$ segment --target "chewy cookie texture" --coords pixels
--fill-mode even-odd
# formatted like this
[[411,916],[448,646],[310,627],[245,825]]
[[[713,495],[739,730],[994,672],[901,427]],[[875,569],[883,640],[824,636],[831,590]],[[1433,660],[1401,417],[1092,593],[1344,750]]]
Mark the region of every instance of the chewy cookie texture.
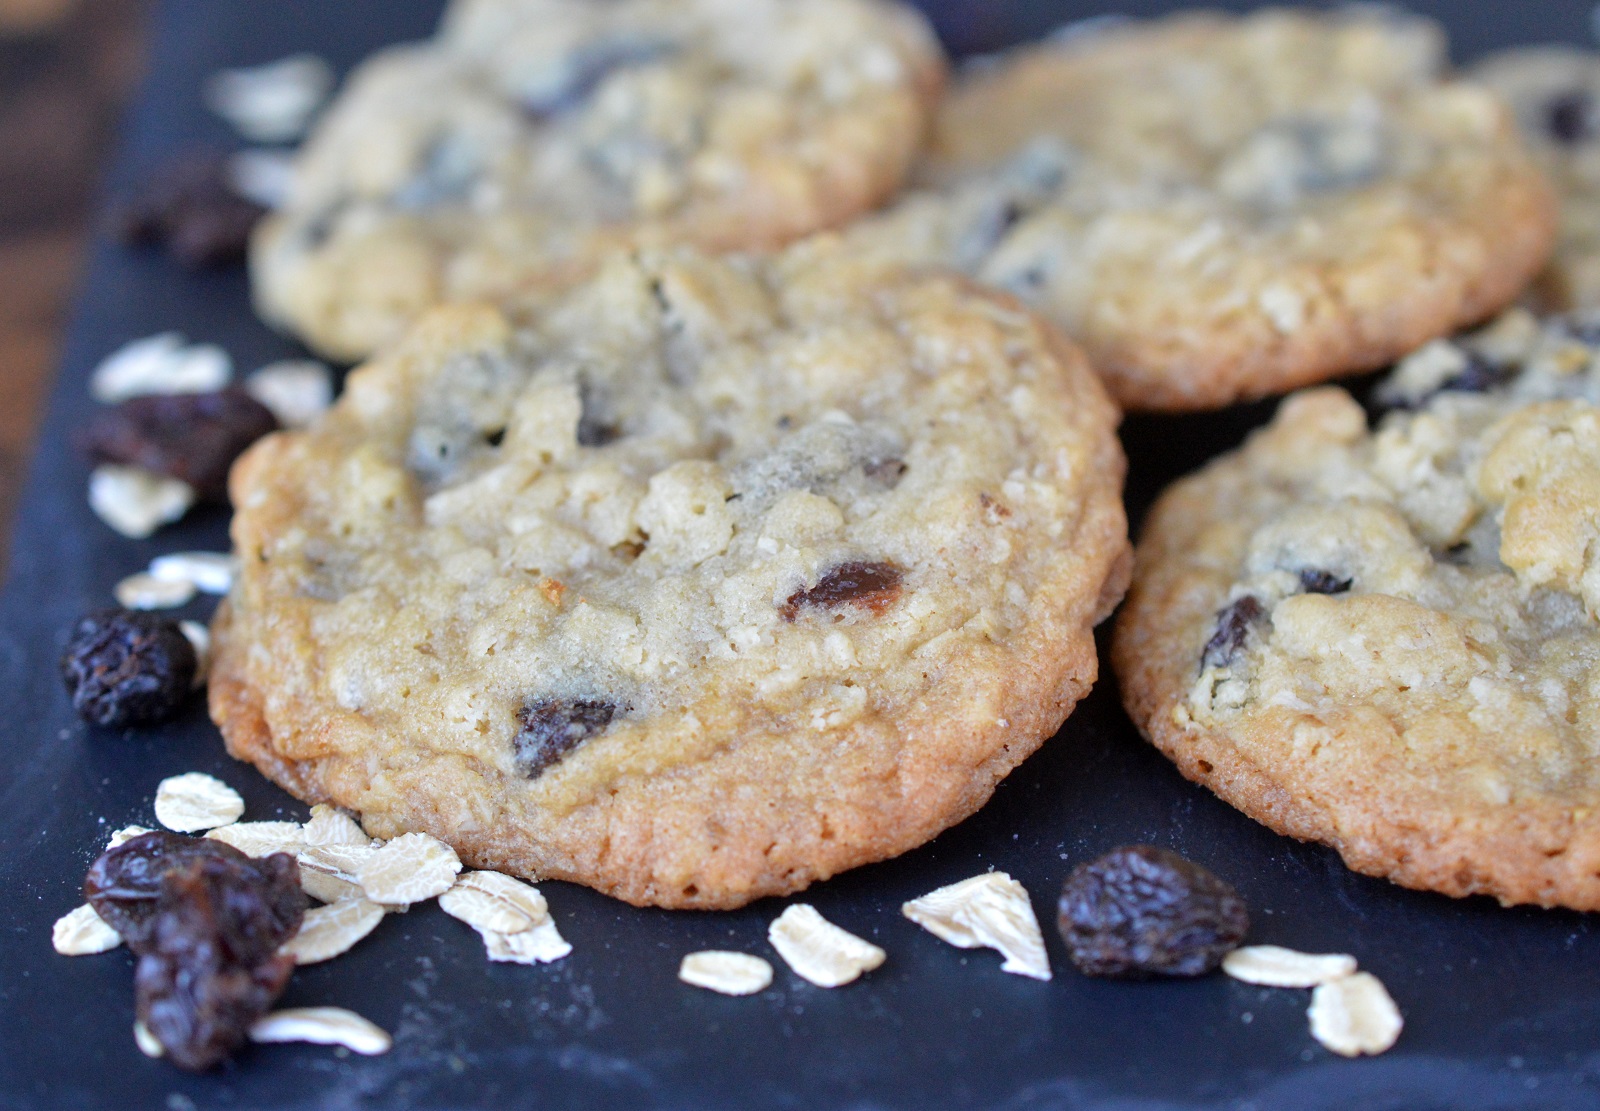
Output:
[[1551,196],[1502,104],[1480,86],[1444,79],[1444,35],[1432,22],[1367,7],[1330,14],[1276,10],[1241,18],[1210,14],[1103,23],[992,59],[966,72],[942,109],[916,192],[846,233],[863,249],[909,260],[947,264],[1023,298],[1080,341],[1118,401],[1129,409],[1206,409],[1384,365],[1434,337],[1482,320],[1513,299],[1546,260],[1556,218]]
[[1377,395],[1397,407],[1370,430],[1363,410],[1342,390],[1326,389],[1294,395],[1247,445],[1175,485],[1152,511],[1138,549],[1135,579],[1112,650],[1128,709],[1139,727],[1189,776],[1279,832],[1330,843],[1358,870],[1453,895],[1490,894],[1502,901],[1600,910],[1600,779],[1597,743],[1596,661],[1600,659],[1600,565],[1594,543],[1600,498],[1600,323],[1590,315],[1538,320],[1516,309],[1487,330],[1458,342],[1436,342],[1403,362]]
[[690,253],[613,258],[596,278],[515,329],[495,310],[460,306],[432,314],[397,348],[353,375],[342,399],[317,426],[264,439],[233,471],[234,538],[243,569],[218,619],[210,705],[231,750],[301,797],[352,807],[376,837],[422,830],[447,840],[471,866],[585,883],[636,904],[728,908],[910,849],[977,809],[1006,774],[1056,730],[1097,674],[1092,628],[1120,598],[1129,563],[1115,410],[1076,349],[1012,301],[949,276],[901,274],[814,243],[767,262],[723,262]]
[[353,361],[396,339],[420,312],[440,302],[541,294],[587,278],[611,250],[689,244],[708,251],[769,249],[859,215],[898,189],[920,144],[945,74],[939,45],[914,8],[889,0],[455,0],[434,41],[385,51],[364,64],[311,138],[296,166],[289,202],[256,235],[250,260],[260,313],[328,355]]

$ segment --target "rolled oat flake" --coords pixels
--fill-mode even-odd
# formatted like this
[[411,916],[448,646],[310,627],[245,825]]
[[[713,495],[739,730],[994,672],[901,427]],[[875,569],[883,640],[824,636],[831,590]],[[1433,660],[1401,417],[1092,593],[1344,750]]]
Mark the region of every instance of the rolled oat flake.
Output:
[[1308,1015],[1311,1033],[1320,1044],[1334,1052],[1347,1057],[1381,1054],[1394,1045],[1403,1027],[1403,1020],[1394,1002],[1380,981],[1369,973],[1359,972],[1315,987]]
[[726,951],[702,951],[685,955],[680,964],[679,979],[687,984],[732,996],[742,996],[755,994],[767,988],[772,983],[773,971],[770,963],[759,957],[743,953]]
[[884,950],[828,922],[811,905],[801,903],[789,906],[769,927],[769,942],[796,974],[820,987],[833,988],[852,982],[865,972],[879,967],[887,957]]
[[158,785],[154,806],[157,819],[168,829],[183,833],[201,832],[234,823],[244,813],[244,803],[241,796],[224,782],[203,773],[193,772],[165,779]]
[[299,1042],[342,1046],[362,1055],[376,1055],[386,1053],[392,1046],[392,1038],[383,1029],[356,1013],[337,1007],[311,1007],[279,1010],[266,1015],[251,1026],[248,1037],[256,1043],[278,1043]]

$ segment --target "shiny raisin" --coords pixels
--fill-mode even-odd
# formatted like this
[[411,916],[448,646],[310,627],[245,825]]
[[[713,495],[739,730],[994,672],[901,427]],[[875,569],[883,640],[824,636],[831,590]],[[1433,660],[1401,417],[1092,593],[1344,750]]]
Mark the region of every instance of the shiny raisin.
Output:
[[228,470],[244,449],[279,427],[271,411],[239,387],[206,393],[137,396],[99,415],[78,438],[78,446],[93,462],[128,465],[179,479],[194,488],[203,501],[226,503]]
[[195,269],[243,261],[252,230],[267,210],[237,193],[230,184],[227,155],[209,152],[192,154],[161,168],[144,189],[114,211],[113,231],[125,244],[161,246],[183,266]]
[[1353,584],[1353,578],[1342,578],[1331,572],[1319,569],[1303,569],[1298,574],[1304,592],[1316,594],[1331,595],[1341,594],[1350,590]]
[[838,611],[847,606],[865,609],[875,616],[881,616],[901,596],[904,572],[894,564],[882,562],[847,562],[827,571],[814,587],[795,591],[778,610],[785,621],[794,622],[803,608]]
[[190,696],[198,664],[194,647],[175,622],[148,612],[111,609],[90,614],[78,620],[61,660],[62,674],[77,714],[93,724],[110,728],[155,724],[172,716]]
[[1201,660],[1201,668],[1229,666],[1245,642],[1253,625],[1266,613],[1259,599],[1251,595],[1243,595],[1216,614],[1215,631],[1204,647]]
[[548,699],[533,702],[522,708],[518,715],[520,727],[513,739],[515,765],[520,773],[530,779],[536,778],[585,740],[604,731],[618,711],[618,707],[610,702],[591,700]]
[[1149,846],[1121,847],[1075,869],[1064,886],[1059,905],[1059,927],[1073,963],[1087,975],[1112,977],[1197,976],[1216,969],[1225,954],[1240,944],[1249,929],[1246,905],[1233,888],[1206,869],[1173,852]]

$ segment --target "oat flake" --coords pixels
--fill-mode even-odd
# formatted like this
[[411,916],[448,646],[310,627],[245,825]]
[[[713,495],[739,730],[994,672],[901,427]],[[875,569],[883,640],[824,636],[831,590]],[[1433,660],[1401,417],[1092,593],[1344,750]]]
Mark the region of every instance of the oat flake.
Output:
[[348,845],[369,846],[372,840],[348,814],[336,807],[324,804],[311,806],[310,819],[303,827],[303,836],[307,846]]
[[165,1056],[165,1047],[155,1035],[142,1022],[136,1021],[133,1027],[134,1041],[140,1052],[148,1057],[158,1059]]
[[133,838],[152,831],[145,827],[138,825],[128,825],[113,832],[107,843],[107,851],[117,847]]
[[281,208],[287,201],[292,187],[294,160],[292,152],[270,149],[246,149],[230,155],[226,164],[226,176],[229,187],[239,196],[269,210]]
[[288,143],[303,135],[312,116],[330,92],[335,78],[329,65],[317,55],[301,53],[259,66],[219,71],[207,81],[204,91],[205,104],[246,138],[259,143]]
[[196,654],[196,670],[192,686],[197,689],[206,685],[212,660],[212,643],[209,629],[203,624],[190,620],[183,620],[178,623],[180,631],[190,642]]
[[1040,928],[1026,889],[1005,872],[992,872],[940,888],[902,906],[903,915],[945,941],[960,948],[990,947],[1006,957],[1001,970],[1047,981],[1051,979],[1051,971]]
[[168,332],[128,343],[103,360],[92,373],[89,388],[93,399],[105,404],[116,404],[134,397],[153,394],[177,394],[210,392],[224,388],[233,376],[232,360],[221,347],[207,344],[189,346],[184,336],[176,332]]
[[249,1038],[256,1043],[279,1043],[298,1042],[343,1046],[359,1054],[374,1055],[385,1053],[392,1047],[392,1038],[384,1030],[354,1012],[335,1007],[310,1007],[275,1011],[256,1021],[249,1030]]
[[196,591],[192,583],[160,580],[147,572],[140,572],[129,576],[118,582],[113,591],[116,601],[125,608],[133,610],[152,610],[173,608],[185,605],[194,598]]
[[448,914],[482,931],[506,934],[515,934],[528,930],[549,919],[547,903],[537,889],[511,877],[492,871],[475,871],[460,875],[452,887],[439,898],[440,907]]
[[154,806],[157,819],[167,828],[182,833],[200,832],[233,823],[243,814],[244,806],[241,796],[225,783],[209,775],[193,772],[165,779],[158,785]]
[[105,524],[130,539],[146,539],[163,525],[180,519],[196,501],[195,490],[184,482],[133,467],[106,464],[97,467],[89,474],[88,501],[91,509]]
[[167,554],[158,557],[151,562],[148,572],[153,578],[166,582],[189,584],[198,591],[217,596],[226,595],[230,589],[237,571],[237,559],[231,553],[193,551]]
[[741,996],[755,994],[766,989],[772,983],[773,971],[769,962],[757,956],[729,951],[702,951],[686,955],[680,964],[679,979],[688,984],[732,996]]
[[52,944],[57,953],[68,956],[90,955],[108,951],[123,943],[120,935],[100,917],[91,905],[84,904],[58,919],[52,928]]
[[800,903],[789,906],[769,927],[768,940],[796,974],[820,987],[838,987],[881,965],[887,957],[884,950],[828,922],[809,904]]
[[281,951],[293,956],[297,965],[313,964],[341,955],[374,930],[386,913],[383,907],[362,897],[343,899],[327,906],[308,909],[298,933],[281,947]]
[[1227,954],[1222,961],[1222,970],[1232,978],[1253,985],[1288,988],[1312,988],[1355,973],[1358,961],[1352,956],[1341,954],[1309,954],[1271,945],[1241,946]]
[[[349,898],[366,896],[357,879],[358,871],[377,850],[363,836],[363,843],[307,844],[299,855],[301,886],[312,896],[327,904]],[[307,836],[312,831],[312,822],[302,828],[302,837]]]
[[204,835],[208,838],[224,842],[252,857],[258,858],[280,852],[298,854],[303,847],[299,823],[283,821],[260,821],[256,822],[238,822],[213,829]]
[[1359,972],[1315,987],[1308,1013],[1311,1032],[1317,1041],[1332,1051],[1347,1057],[1380,1054],[1393,1046],[1401,1033],[1403,1021],[1394,1002],[1380,981],[1369,973]]
[[484,942],[487,955],[491,961],[516,963],[528,965],[553,962],[570,954],[571,946],[564,939],[553,921],[547,918],[531,928],[514,934],[506,934],[479,929],[478,933]]
[[250,395],[270,410],[281,424],[289,429],[307,426],[331,405],[333,392],[332,375],[328,365],[314,360],[289,360],[268,364],[246,378],[244,387]]
[[462,866],[454,850],[442,841],[423,833],[407,833],[386,843],[360,865],[355,877],[369,898],[376,902],[393,905],[406,905],[432,898],[449,890]]

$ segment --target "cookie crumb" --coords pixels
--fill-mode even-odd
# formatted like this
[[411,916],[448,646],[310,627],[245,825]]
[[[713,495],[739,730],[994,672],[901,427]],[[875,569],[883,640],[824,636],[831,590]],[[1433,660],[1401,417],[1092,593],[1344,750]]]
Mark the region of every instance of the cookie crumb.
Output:
[[817,986],[828,988],[843,986],[883,964],[887,954],[884,950],[828,922],[809,904],[799,903],[790,906],[769,925],[768,941],[796,974]]
[[679,979],[690,985],[732,996],[744,996],[758,993],[770,986],[773,974],[771,964],[758,956],[728,951],[702,951],[685,955],[680,964]]

